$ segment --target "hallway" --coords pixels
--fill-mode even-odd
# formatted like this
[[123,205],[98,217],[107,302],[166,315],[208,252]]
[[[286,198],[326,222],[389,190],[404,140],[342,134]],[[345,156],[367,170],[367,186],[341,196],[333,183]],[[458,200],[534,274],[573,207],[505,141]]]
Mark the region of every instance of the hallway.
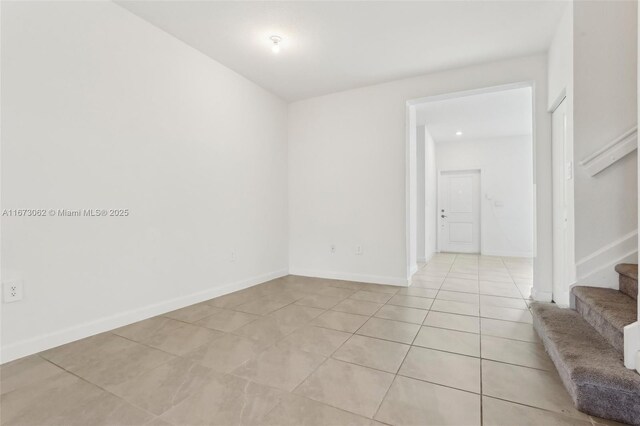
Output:
[[[426,264],[421,265],[420,269],[412,278],[413,286],[449,291],[472,293],[488,296],[529,299],[533,277],[533,260],[528,258],[488,256],[469,254],[438,253]],[[525,309],[521,303],[507,303],[506,307],[513,307]],[[472,303],[480,304],[479,300]]]

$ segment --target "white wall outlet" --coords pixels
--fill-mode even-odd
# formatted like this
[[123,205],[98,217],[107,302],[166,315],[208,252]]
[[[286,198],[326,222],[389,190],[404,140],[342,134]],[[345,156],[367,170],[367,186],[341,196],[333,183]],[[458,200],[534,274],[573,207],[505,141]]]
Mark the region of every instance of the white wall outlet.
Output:
[[330,245],[330,252],[331,254],[335,254],[336,252],[336,248],[335,244],[331,244],[333,245]]
[[3,299],[5,303],[16,302],[22,300],[23,296],[23,287],[22,282],[18,281],[12,281],[3,284]]
[[355,254],[357,255],[361,255],[363,254],[363,250],[361,245],[357,245],[355,249]]
[[230,262],[236,262],[237,258],[236,252],[235,251],[231,251],[230,256]]

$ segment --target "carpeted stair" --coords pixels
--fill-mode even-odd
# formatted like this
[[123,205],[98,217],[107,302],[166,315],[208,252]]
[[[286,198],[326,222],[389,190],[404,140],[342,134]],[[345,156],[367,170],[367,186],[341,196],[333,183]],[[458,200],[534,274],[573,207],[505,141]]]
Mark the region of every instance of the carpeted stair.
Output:
[[638,296],[638,264],[619,264],[614,268],[619,275],[619,290],[636,301]]
[[614,289],[581,286],[577,286],[572,289],[572,293],[575,299],[575,310],[612,345],[617,350],[622,354],[624,349],[623,338],[623,330],[625,326],[634,322],[637,320],[637,304],[636,300],[619,291]]
[[623,366],[623,327],[637,320],[637,265],[622,264],[615,268],[620,275],[620,289],[625,291],[579,286],[572,289],[576,310],[560,308],[550,303],[532,303],[531,308],[535,328],[542,340],[577,408],[585,413],[604,418],[640,426],[640,374]]

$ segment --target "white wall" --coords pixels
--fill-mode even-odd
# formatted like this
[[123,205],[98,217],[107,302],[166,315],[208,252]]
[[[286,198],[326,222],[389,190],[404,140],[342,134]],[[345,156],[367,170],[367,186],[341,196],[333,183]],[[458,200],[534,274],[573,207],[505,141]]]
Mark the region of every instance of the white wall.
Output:
[[425,187],[426,191],[425,200],[425,229],[426,233],[425,240],[425,255],[426,259],[430,259],[436,251],[437,246],[437,171],[435,143],[428,129],[425,126],[425,176],[426,182]]
[[573,8],[571,3],[567,3],[567,7],[560,22],[559,23],[548,52],[548,108],[552,109],[563,94],[567,94],[568,100],[572,101],[573,79]]
[[577,283],[617,288],[617,275],[612,268],[619,262],[637,262],[637,167],[637,153],[632,153],[593,178],[580,165],[581,160],[613,140],[637,123],[636,75],[637,63],[637,2],[573,2],[562,19],[549,50],[549,108],[553,106],[562,94],[566,92],[567,116],[567,139],[573,142],[574,179],[573,186],[569,185],[569,197],[574,197],[574,208],[569,213],[569,219],[575,217],[575,227],[569,227],[569,231],[575,233],[573,252],[568,254]]
[[533,187],[532,140],[531,136],[515,136],[488,140],[473,140],[436,143],[436,162],[438,170],[462,170],[481,169],[481,200],[481,252],[486,255],[531,257],[533,253]]
[[[575,249],[578,268],[578,282],[593,285],[617,287],[617,275],[612,270],[615,263],[624,260],[637,261],[637,152],[630,154],[594,177],[589,176],[585,169],[579,166],[579,162],[637,124],[637,2],[573,2],[573,70],[573,112],[575,179]],[[606,276],[596,274],[589,276],[588,271],[599,266],[605,269]],[[628,246],[633,246],[632,252],[628,252]]]
[[[111,2],[2,2],[2,199],[4,209],[31,208],[129,208],[129,218],[52,217],[34,218],[2,218],[3,281],[20,277],[25,285],[23,302],[2,305],[2,344],[4,361],[205,299],[287,273],[287,104],[259,87]],[[231,251],[237,252],[237,261],[230,262]]]
[[417,212],[417,223],[416,228],[417,238],[416,242],[417,248],[417,262],[426,262],[426,198],[426,175],[425,126],[417,126],[416,150],[417,168],[416,184]]
[[[547,112],[546,56],[535,56],[474,66],[342,92],[293,103],[289,108],[289,159],[290,271],[294,273],[387,283],[403,284],[407,282],[408,248],[406,237],[406,161],[407,133],[406,104],[408,100],[435,95],[526,81],[534,83],[536,152],[538,256],[535,261],[535,282],[543,291],[543,297],[550,297],[551,257],[551,217],[550,126]],[[353,247],[360,244],[365,248],[363,256],[354,256]],[[333,256],[328,249],[333,242],[339,250]]]

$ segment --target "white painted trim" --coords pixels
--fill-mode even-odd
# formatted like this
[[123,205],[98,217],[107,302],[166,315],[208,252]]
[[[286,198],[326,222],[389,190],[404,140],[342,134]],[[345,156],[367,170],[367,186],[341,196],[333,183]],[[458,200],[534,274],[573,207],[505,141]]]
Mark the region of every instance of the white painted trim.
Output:
[[590,176],[594,176],[615,163],[628,154],[636,150],[638,145],[637,136],[637,126],[635,126],[618,137],[597,151],[580,161],[580,164],[586,169]]
[[417,274],[418,269],[419,269],[417,264],[411,267],[410,274],[409,278],[411,278],[416,272]]
[[619,287],[619,275],[615,270],[615,266],[620,263],[636,263],[638,258],[638,251],[634,250],[626,255],[609,263],[610,264],[605,265],[598,270],[586,276],[578,278],[576,281],[571,287],[575,285],[582,285],[618,289]]
[[[573,155],[574,150],[571,103],[566,96],[561,96],[553,107],[551,114],[551,163],[552,195],[551,203],[552,211],[552,239],[551,288],[553,301],[560,306],[565,307],[572,303],[570,290],[571,284],[575,282],[575,199]],[[554,114],[563,112],[557,110],[563,106],[565,107],[563,121],[563,139],[562,144],[555,139],[554,124]],[[567,165],[571,165],[571,174],[567,177]],[[556,200],[558,194],[562,194],[564,201]],[[556,239],[563,240],[558,247]],[[556,149],[562,151],[562,153],[556,153]],[[558,267],[562,267],[561,271],[556,271]],[[556,169],[561,172],[556,174]],[[566,87],[562,91],[566,93]],[[556,276],[558,272],[560,276]]]
[[412,159],[411,154],[411,139],[413,127],[416,123],[411,118],[412,112],[415,108],[408,101],[405,108],[406,112],[406,122],[405,165],[405,238],[405,243],[406,275],[407,283],[412,276],[410,272],[411,268],[410,262],[411,254],[411,193],[410,189],[411,185],[411,163]]
[[308,277],[331,279],[368,283],[372,284],[391,285],[406,287],[408,286],[409,280],[402,277],[391,277],[371,275],[354,274],[341,272],[323,271],[303,269],[292,268],[289,272],[290,275],[296,275]]
[[432,251],[426,259],[425,258],[425,263],[429,262],[434,256],[436,252],[434,250],[433,253]]
[[425,263],[425,264],[429,262],[433,257],[435,255],[435,251],[431,253],[430,253],[428,257],[426,257],[418,258],[418,263]]
[[566,88],[567,87],[563,88],[558,96],[551,105],[548,111],[551,115],[566,98]]
[[523,252],[511,251],[489,250],[482,250],[482,255],[490,256],[511,257],[521,257],[532,258],[534,257],[533,252]]
[[120,313],[82,324],[21,341],[2,347],[0,358],[3,363],[81,339],[137,322],[155,316],[247,288],[274,279],[287,275],[288,271],[283,269],[229,284],[136,309]]
[[624,327],[624,364],[627,369],[636,369],[640,373],[640,365],[639,361],[640,357],[640,322],[635,322]]
[[519,82],[487,87],[475,89],[453,92],[443,94],[424,97],[408,100],[406,105],[413,106],[428,102],[433,102],[453,99],[483,94],[486,94],[523,88],[533,87],[533,81],[526,81],[522,82]]
[[591,286],[595,286],[613,288],[618,288],[618,274],[614,271],[615,264],[629,262],[636,263],[638,250],[638,231],[634,230],[612,242],[591,254],[580,259],[576,264],[576,284],[580,285],[587,284]]
[[531,257],[537,257],[538,248],[538,237],[537,214],[537,207],[538,209],[537,202],[538,198],[537,189],[537,185],[535,182],[533,185],[533,200],[532,204],[533,210],[533,241],[532,248],[533,252]]
[[542,291],[538,290],[534,285],[531,290],[531,296],[533,300],[543,302],[551,302],[552,300],[552,292],[550,291]]

